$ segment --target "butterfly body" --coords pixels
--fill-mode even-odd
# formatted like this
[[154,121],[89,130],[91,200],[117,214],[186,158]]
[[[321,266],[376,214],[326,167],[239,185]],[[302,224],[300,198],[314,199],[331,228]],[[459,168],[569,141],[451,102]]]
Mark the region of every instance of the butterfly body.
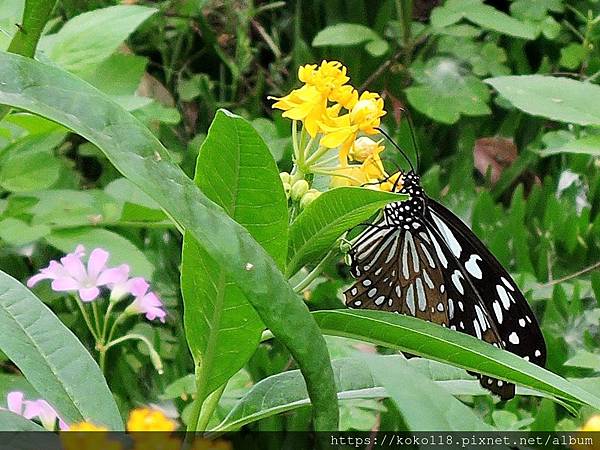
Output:
[[[411,171],[404,176],[397,192],[409,195],[407,200],[391,203],[384,208],[382,217],[360,235],[349,252],[352,274],[357,280],[345,293],[347,307],[356,308],[369,308],[410,315],[474,336],[500,348],[510,351],[541,366],[545,365],[546,349],[542,334],[530,308],[515,282],[487,248],[461,220],[444,207],[427,196],[420,185],[419,177]],[[485,376],[480,376],[481,385],[505,399],[514,397],[514,385]]]

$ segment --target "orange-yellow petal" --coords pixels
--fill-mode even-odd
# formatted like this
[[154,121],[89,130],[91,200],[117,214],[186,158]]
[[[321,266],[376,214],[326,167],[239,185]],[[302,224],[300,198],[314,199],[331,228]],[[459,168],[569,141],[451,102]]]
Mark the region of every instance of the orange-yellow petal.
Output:
[[160,410],[151,408],[136,408],[131,411],[127,423],[127,430],[131,432],[134,431],[162,431],[169,432],[174,431],[177,427],[177,423],[169,418]]

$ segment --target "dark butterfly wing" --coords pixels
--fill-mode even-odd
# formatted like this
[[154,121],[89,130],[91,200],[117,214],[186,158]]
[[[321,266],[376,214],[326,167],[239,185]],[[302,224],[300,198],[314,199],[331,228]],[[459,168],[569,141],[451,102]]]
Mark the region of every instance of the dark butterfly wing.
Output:
[[[456,244],[452,241],[453,235],[449,233],[441,233],[435,222],[428,222],[427,228],[439,261],[443,269],[444,281],[442,289],[447,295],[448,299],[449,317],[450,328],[471,335],[500,348],[504,347],[497,325],[487,309],[479,291],[469,277],[469,273],[452,252],[452,248],[457,249]],[[514,397],[515,385],[477,373],[469,372],[479,378],[482,386],[499,395],[503,399],[509,399]]]
[[523,295],[512,278],[492,254],[470,229],[456,216],[440,204],[428,198],[428,208],[426,213],[439,232],[446,237],[446,244],[453,258],[459,262],[459,266],[464,267],[464,274],[475,288],[483,302],[485,310],[495,323],[503,348],[543,367],[546,361],[546,346],[541,330],[532,311]]
[[346,305],[355,308],[377,309],[409,315],[448,326],[449,322],[447,296],[440,287],[443,283],[442,268],[423,223],[416,222],[409,229],[387,224],[384,218],[365,231],[357,240],[349,254],[352,260],[351,272],[357,279],[356,283],[345,291]]

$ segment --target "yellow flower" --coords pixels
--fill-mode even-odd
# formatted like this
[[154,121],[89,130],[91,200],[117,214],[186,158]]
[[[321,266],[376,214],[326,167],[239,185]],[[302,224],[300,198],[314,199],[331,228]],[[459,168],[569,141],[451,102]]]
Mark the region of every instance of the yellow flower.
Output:
[[299,68],[298,75],[299,80],[307,84],[316,87],[327,99],[331,93],[346,84],[350,80],[346,73],[347,69],[338,61],[323,61],[317,70],[317,65],[306,65]]
[[[396,172],[387,178],[387,180],[380,184],[380,190],[390,192],[398,192],[402,187],[402,172]],[[394,184],[396,185],[394,190]]]
[[378,133],[376,129],[380,124],[380,118],[385,115],[383,99],[380,98],[378,94],[365,91],[360,97],[349,113],[339,117],[325,116],[323,121],[320,125],[321,129],[325,132],[325,136],[321,139],[320,144],[328,148],[333,148],[340,147],[339,156],[342,163],[347,161],[349,150],[360,131],[370,134]]
[[149,408],[136,408],[130,412],[127,424],[127,430],[131,432],[140,431],[162,431],[169,432],[174,431],[177,427],[177,423],[169,418],[160,410]]
[[315,86],[306,85],[298,89],[293,90],[290,94],[281,98],[271,97],[268,98],[278,100],[273,106],[273,108],[284,110],[283,117],[303,121],[305,127],[309,134],[313,137],[319,132],[319,123],[322,119],[327,107],[327,99]]
[[384,146],[379,145],[381,141],[377,142],[374,141],[367,136],[363,136],[355,140],[349,152],[349,159],[355,161],[363,162],[372,154],[379,154],[385,149]]
[[379,188],[378,180],[386,176],[383,165],[378,153],[371,153],[364,161],[361,165],[349,165],[336,169],[331,181],[331,187],[352,186],[360,186],[365,185],[374,189]]
[[77,432],[87,432],[89,431],[104,432],[108,431],[107,427],[97,426],[92,423],[86,422],[80,422],[70,425],[70,426],[68,431]]
[[60,433],[60,438],[63,450],[78,450],[82,449],[97,450],[123,450],[123,443],[110,439],[107,428],[98,426],[88,422],[82,422],[71,425],[68,431],[64,431]]
[[600,431],[600,415],[595,415],[591,417],[590,417],[583,427],[581,429],[582,432],[596,432]]

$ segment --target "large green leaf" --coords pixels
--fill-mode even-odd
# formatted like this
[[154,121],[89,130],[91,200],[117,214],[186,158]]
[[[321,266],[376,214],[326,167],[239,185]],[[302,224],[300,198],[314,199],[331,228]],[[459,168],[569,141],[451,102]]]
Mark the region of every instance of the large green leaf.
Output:
[[374,356],[365,356],[365,360],[371,369],[374,377],[387,391],[401,413],[409,429],[416,431],[483,431],[494,429],[486,424],[475,414],[473,410],[456,399],[447,391],[432,381],[422,377],[420,373],[410,367],[404,359],[379,358]]
[[68,21],[56,34],[44,36],[40,42],[40,47],[50,59],[63,68],[72,72],[88,70],[90,66],[97,65],[110,56],[118,47],[140,24],[157,11],[156,9],[137,5],[117,5],[83,13]]
[[238,284],[265,324],[290,351],[300,367],[306,379],[315,414],[315,427],[319,430],[337,429],[338,412],[333,375],[324,338],[305,305],[298,298],[277,267],[276,263],[242,226],[235,222],[217,205],[210,201],[188,177],[169,158],[169,154],[152,133],[131,115],[88,84],[59,69],[10,54],[0,53],[0,102],[31,111],[69,127],[96,145],[121,173],[157,202],[180,229],[190,232],[214,261],[224,267],[227,275]]
[[600,409],[600,398],[592,396],[566,380],[509,352],[501,350],[471,336],[455,331],[409,316],[392,314],[380,311],[331,310],[314,312],[313,315],[325,334],[354,338],[397,349],[488,375],[528,387],[575,404],[587,404]]
[[107,384],[94,360],[72,332],[61,323],[52,311],[19,282],[1,271],[0,274],[0,350],[8,356],[19,368],[31,384],[44,399],[54,406],[67,423],[85,420],[117,430],[124,428],[120,415]]
[[529,114],[548,118],[553,120],[582,125],[600,125],[600,86],[593,84],[566,78],[538,75],[523,75],[521,76],[509,76],[490,78],[484,81],[496,89],[501,96],[505,98],[517,108]]
[[325,192],[307,207],[296,219],[290,228],[289,250],[288,254],[289,260],[286,272],[290,277],[306,264],[310,262],[318,262],[327,252],[341,235],[353,227],[365,221],[388,203],[402,200],[407,197],[398,194],[355,187],[344,187]]
[[[207,197],[222,207],[232,218],[245,227],[250,233],[282,267],[284,263],[287,249],[288,212],[286,198],[276,165],[268,148],[250,124],[242,118],[220,110],[216,116],[203,143],[197,160],[195,181]],[[256,350],[264,325],[236,282],[225,275],[223,267],[209,256],[190,234],[186,233],[183,249],[182,280],[181,284],[185,307],[184,319],[188,344],[197,366],[198,379],[204,391],[201,395],[208,395],[241,369]]]
[[373,41],[382,41],[381,37],[372,29],[364,25],[351,23],[339,23],[334,25],[329,26],[318,32],[312,42],[313,47],[332,46],[352,46]]
[[30,420],[26,419],[19,415],[13,413],[7,410],[0,410],[0,432],[14,432],[18,431],[35,432],[43,432],[46,430],[44,428]]
[[[310,405],[305,385],[299,370],[293,370],[272,375],[258,382],[235,405],[219,425],[212,430],[218,432],[235,430],[246,424],[298,408]],[[427,388],[431,387],[430,380],[434,380],[436,385],[453,395],[489,395],[488,391],[483,390],[478,382],[461,370],[430,361],[415,358],[408,361],[400,355],[374,357],[386,361],[384,372],[388,370],[387,366],[408,365],[411,371],[419,374],[413,377],[417,383],[425,379]],[[335,376],[339,400],[379,398],[389,397],[389,393],[375,379],[380,371],[379,369],[374,370],[373,365],[366,362],[362,357],[337,359],[332,362]],[[433,408],[441,415],[448,415],[442,408]],[[447,369],[454,369],[455,373]]]

